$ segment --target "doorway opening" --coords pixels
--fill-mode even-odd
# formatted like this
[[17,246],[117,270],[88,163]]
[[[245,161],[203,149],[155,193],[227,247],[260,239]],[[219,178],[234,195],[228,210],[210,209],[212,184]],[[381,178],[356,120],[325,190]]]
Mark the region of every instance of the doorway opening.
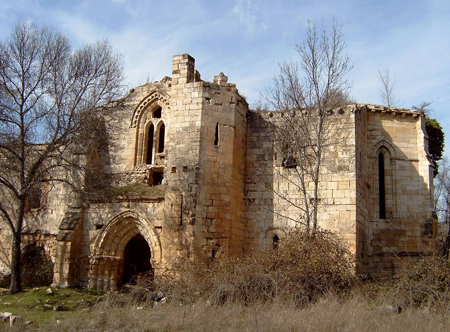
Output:
[[153,275],[153,269],[150,262],[151,254],[150,248],[146,240],[142,235],[138,234],[131,239],[127,244],[124,250],[124,270],[122,280],[122,284],[136,284],[137,278],[142,275]]
[[50,286],[53,280],[53,273],[54,265],[49,255],[44,248],[33,244],[25,247],[22,254],[21,261],[21,271],[22,281],[23,285],[34,287],[46,286]]

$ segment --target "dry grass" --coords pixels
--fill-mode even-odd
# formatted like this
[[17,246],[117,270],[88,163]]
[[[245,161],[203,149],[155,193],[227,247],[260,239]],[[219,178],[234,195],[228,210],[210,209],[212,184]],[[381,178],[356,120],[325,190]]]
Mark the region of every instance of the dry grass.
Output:
[[[11,312],[23,315],[25,319],[34,314],[35,324],[25,327],[20,324],[9,330],[46,331],[50,330],[67,331],[331,331],[446,331],[450,329],[450,263],[436,256],[425,257],[415,266],[406,267],[402,275],[384,282],[376,281],[358,281],[353,274],[353,264],[345,248],[331,233],[320,233],[315,239],[305,238],[304,234],[295,232],[277,248],[268,250],[255,257],[240,259],[224,259],[208,264],[178,266],[182,273],[168,270],[154,278],[142,276],[134,286],[128,286],[126,292],[108,294],[103,296],[87,293],[91,297],[96,296],[103,301],[89,300],[92,306],[81,305],[80,293],[69,290],[58,290],[52,295],[46,295],[43,289],[29,291],[27,301],[19,295],[1,295],[3,302],[9,301]],[[42,305],[48,302],[53,305],[64,304],[71,308],[69,312],[42,311]],[[0,330],[5,326],[0,324]]]
[[105,302],[88,315],[84,315],[82,320],[73,317],[54,324],[59,331],[447,331],[450,326],[449,313],[443,315],[420,309],[409,309],[399,314],[392,312],[381,306],[376,306],[360,296],[355,296],[342,303],[332,296],[303,309],[297,309],[294,303],[275,303],[263,305],[245,306],[234,304],[229,304],[222,306],[211,306],[201,302],[187,306],[178,306],[171,304],[138,307],[127,305],[122,307],[111,303]]
[[193,266],[189,263],[175,268],[183,273],[176,274],[169,271],[156,277],[151,288],[163,291],[171,302],[185,304],[191,304],[199,299],[207,301],[213,305],[222,305],[233,303],[249,306],[255,304],[261,305],[271,303],[277,299],[286,302],[294,303],[298,308],[314,302],[325,294],[331,292],[337,294],[342,298],[349,294],[357,280],[354,274],[354,266],[351,255],[345,245],[335,236],[329,232],[318,232],[316,237],[312,238],[300,231],[294,231],[276,248],[271,248],[252,257],[236,258],[223,258],[216,261]]

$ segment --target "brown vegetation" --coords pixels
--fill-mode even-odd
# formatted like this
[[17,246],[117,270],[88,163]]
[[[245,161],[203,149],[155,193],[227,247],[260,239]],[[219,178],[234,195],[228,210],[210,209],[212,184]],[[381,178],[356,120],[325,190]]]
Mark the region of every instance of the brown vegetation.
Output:
[[[155,330],[172,331],[288,331],[299,330],[322,331],[422,331],[426,330],[443,331],[448,329],[450,322],[450,266],[448,261],[435,256],[424,257],[419,264],[404,269],[403,275],[387,280],[363,280],[354,276],[354,266],[349,254],[339,239],[329,232],[317,232],[315,239],[300,231],[295,231],[277,245],[256,256],[239,259],[223,258],[197,265],[185,264],[181,274],[170,270],[160,275],[140,275],[133,284],[125,286],[122,291],[99,296],[98,301],[92,300],[93,293],[85,293],[92,298],[87,302],[79,299],[75,301],[63,294],[64,290],[54,290],[53,294],[48,295],[42,290],[29,291],[39,295],[39,300],[33,299],[27,307],[33,317],[37,319],[40,306],[50,303],[55,307],[62,305],[71,309],[66,312],[56,312],[46,311],[46,320],[36,321],[26,330],[48,330],[50,325],[57,326],[59,331],[151,331]],[[20,299],[6,296],[1,300],[20,303]],[[19,322],[14,328],[23,329]],[[26,312],[18,312],[29,319]]]

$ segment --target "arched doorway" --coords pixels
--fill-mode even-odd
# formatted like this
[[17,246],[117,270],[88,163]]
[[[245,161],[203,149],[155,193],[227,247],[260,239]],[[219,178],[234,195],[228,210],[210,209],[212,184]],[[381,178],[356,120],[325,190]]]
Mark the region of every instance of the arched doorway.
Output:
[[151,263],[151,251],[149,246],[146,240],[141,234],[137,234],[129,241],[125,247],[124,252],[124,266],[123,270],[122,283],[135,283],[137,276],[153,271]]
[[115,290],[124,282],[132,281],[132,277],[137,273],[158,271],[162,257],[160,240],[156,229],[150,221],[132,211],[125,211],[115,217],[105,226],[101,230],[96,239],[93,253],[90,257],[89,278],[89,287],[104,290],[104,291]]
[[21,270],[22,284],[33,287],[40,286],[50,286],[53,280],[53,273],[54,265],[49,255],[43,247],[35,246],[37,245],[33,244],[25,247],[22,254],[21,261]]

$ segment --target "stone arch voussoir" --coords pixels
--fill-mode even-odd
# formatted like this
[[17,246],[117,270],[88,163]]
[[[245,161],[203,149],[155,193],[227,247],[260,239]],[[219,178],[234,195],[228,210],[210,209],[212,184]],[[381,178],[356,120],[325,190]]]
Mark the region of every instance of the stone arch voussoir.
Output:
[[155,228],[151,222],[146,218],[132,211],[125,211],[111,219],[101,231],[94,243],[94,252],[91,257],[91,261],[89,281],[89,287],[101,289],[106,291],[116,289],[121,279],[121,269],[123,269],[124,251],[125,247],[130,240],[138,234],[142,235],[149,245],[151,253],[151,264],[153,268],[158,268],[161,263],[162,254],[160,240]]
[[161,259],[161,246],[159,237],[153,224],[147,219],[132,211],[126,211],[112,218],[102,230],[95,242],[94,253],[97,256],[121,256],[124,249],[129,240],[138,234],[142,235],[148,243],[152,252],[152,263],[159,264]]
[[157,90],[154,90],[146,97],[142,100],[136,108],[133,114],[132,118],[131,127],[134,128],[138,126],[142,115],[148,108],[153,106],[158,105],[167,109],[168,111],[170,108],[170,96]]
[[370,155],[373,157],[377,157],[380,150],[380,149],[384,149],[389,153],[389,157],[394,157],[396,154],[394,146],[391,143],[384,139],[383,139],[381,140],[380,140],[372,146],[371,153]]

